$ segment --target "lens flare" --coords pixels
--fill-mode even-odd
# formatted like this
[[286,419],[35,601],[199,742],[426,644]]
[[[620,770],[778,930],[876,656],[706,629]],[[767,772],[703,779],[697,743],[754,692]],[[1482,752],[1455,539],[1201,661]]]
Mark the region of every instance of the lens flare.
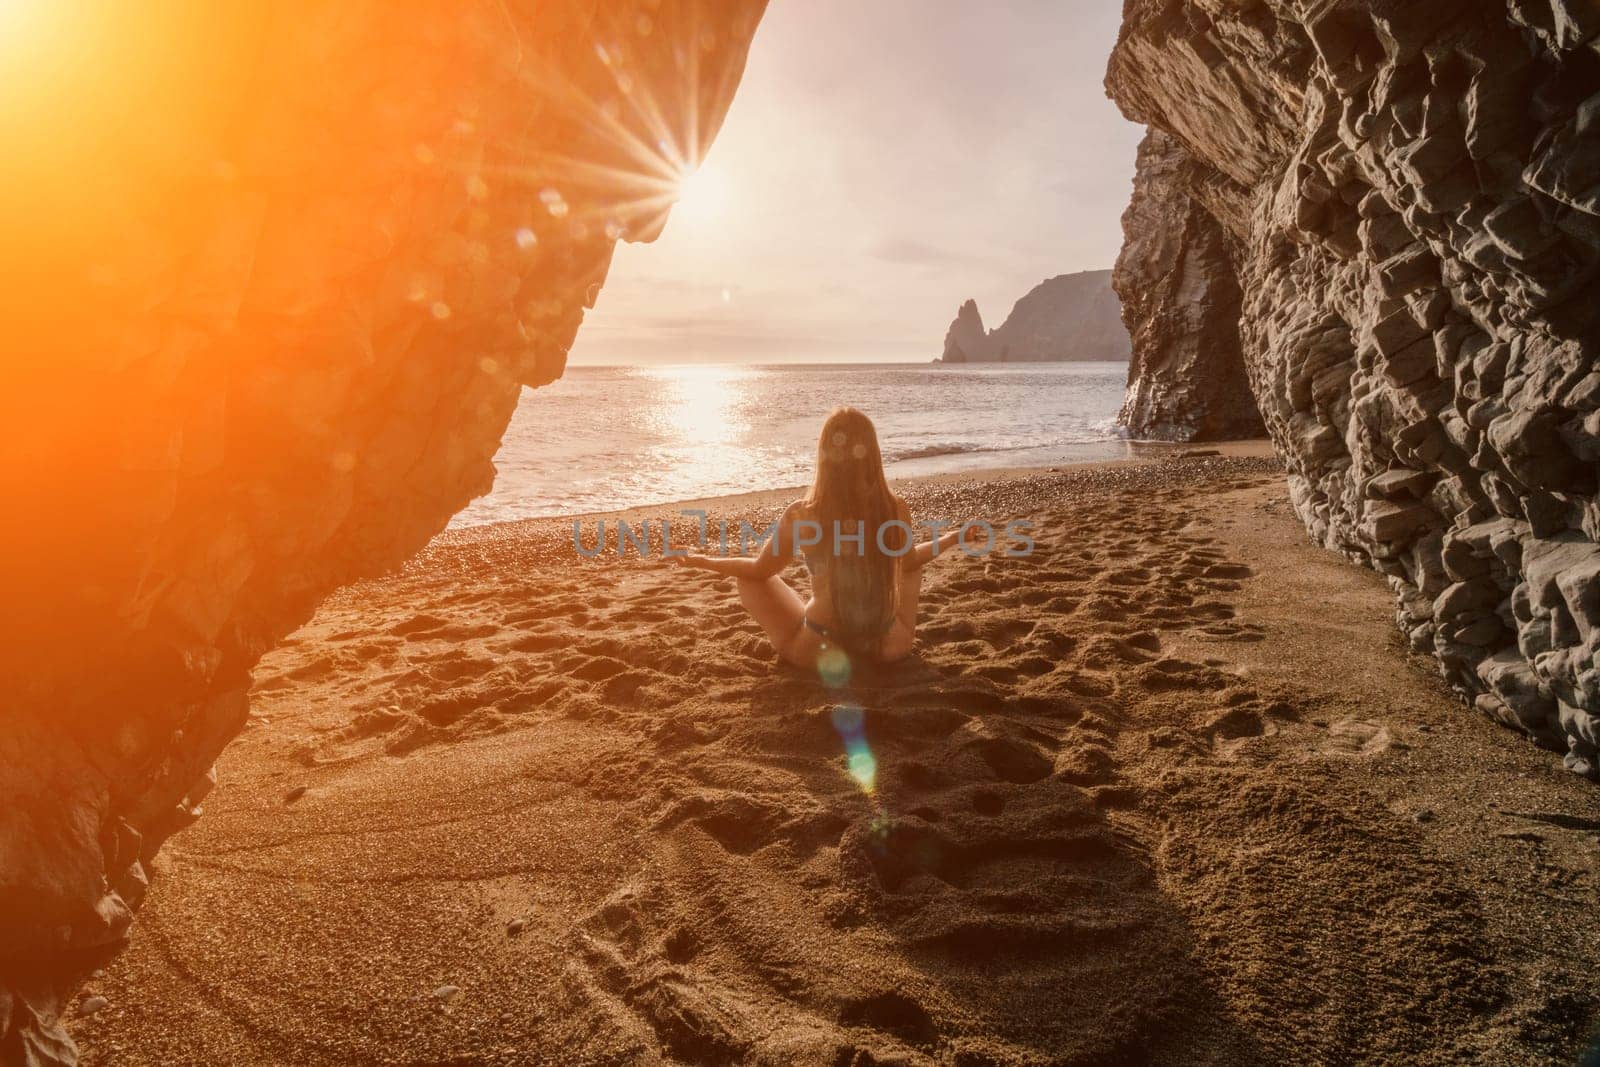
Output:
[[861,742],[863,750],[854,752],[848,758],[848,770],[851,775],[866,792],[872,792],[875,786],[876,766],[876,761],[871,752],[865,750],[865,742]]
[[823,683],[830,688],[838,688],[847,684],[851,676],[851,663],[849,657],[843,650],[830,646],[821,650],[817,659],[817,669]]
[[[596,147],[581,159],[541,150],[510,154],[519,161],[501,168],[513,182],[559,193],[561,200],[544,204],[550,215],[574,226],[596,211],[614,216],[621,233],[631,240],[651,240],[660,233],[670,211],[709,224],[723,212],[730,184],[717,169],[705,167],[705,156],[738,80],[742,65],[716,60],[716,39],[703,24],[702,0],[686,0],[682,15],[671,28],[644,14],[626,19],[603,19],[594,53],[598,76],[581,82],[559,79],[533,64],[518,73],[552,115],[581,125]],[[685,37],[672,52],[677,65],[672,79],[664,86],[658,73],[636,76],[657,47],[643,48],[637,40],[670,30]]]
[[844,704],[835,708],[831,716],[833,725],[844,743],[847,770],[866,793],[871,794],[875,788],[877,763],[865,736],[865,718],[863,710],[855,705]]

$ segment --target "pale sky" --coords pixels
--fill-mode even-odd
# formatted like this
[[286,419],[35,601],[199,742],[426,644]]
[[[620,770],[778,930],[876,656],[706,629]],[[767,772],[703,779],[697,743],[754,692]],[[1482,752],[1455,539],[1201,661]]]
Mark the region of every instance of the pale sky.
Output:
[[612,271],[573,348],[572,363],[930,360],[940,354],[945,332],[962,301],[975,297],[990,329],[1000,324],[1016,299],[1048,276],[1113,265],[1141,128],[1125,122],[1104,95],[1101,80],[1119,21],[1122,0],[773,0],[755,39],[743,80],[691,199],[675,208],[664,233],[654,244],[619,245]]

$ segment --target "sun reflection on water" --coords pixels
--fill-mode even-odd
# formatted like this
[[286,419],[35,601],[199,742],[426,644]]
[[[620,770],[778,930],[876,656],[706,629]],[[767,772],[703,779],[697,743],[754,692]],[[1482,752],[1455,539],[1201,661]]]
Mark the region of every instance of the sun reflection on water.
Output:
[[649,369],[643,373],[662,382],[661,400],[652,420],[655,429],[676,439],[696,445],[723,445],[736,441],[750,429],[749,421],[742,414],[741,403],[745,396],[744,385],[755,376],[750,369],[733,366],[675,366]]
[[649,470],[654,491],[665,499],[687,499],[702,495],[704,486],[715,483],[721,492],[740,492],[762,487],[762,462],[770,448],[762,442],[752,441],[752,388],[761,371],[739,366],[710,365],[658,367],[641,370],[641,375],[655,382],[656,394],[643,418],[646,430],[659,441]]

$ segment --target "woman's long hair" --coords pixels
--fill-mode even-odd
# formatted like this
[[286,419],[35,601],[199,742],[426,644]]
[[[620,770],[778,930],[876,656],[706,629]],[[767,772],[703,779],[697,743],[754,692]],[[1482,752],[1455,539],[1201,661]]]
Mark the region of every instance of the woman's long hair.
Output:
[[[892,625],[898,601],[897,558],[884,552],[884,546],[895,552],[908,547],[909,534],[898,526],[885,529],[879,544],[879,529],[898,517],[895,499],[886,482],[876,430],[868,417],[853,407],[843,406],[834,410],[825,421],[819,439],[815,481],[804,503],[823,530],[818,550],[827,558],[832,629],[838,643],[848,649],[868,648]],[[864,535],[860,543],[842,540],[859,532]],[[835,528],[841,535],[835,552]]]

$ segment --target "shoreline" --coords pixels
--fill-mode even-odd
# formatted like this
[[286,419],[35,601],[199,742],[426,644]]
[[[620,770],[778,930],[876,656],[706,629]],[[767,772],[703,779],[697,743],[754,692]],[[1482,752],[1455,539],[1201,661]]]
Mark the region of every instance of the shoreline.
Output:
[[[1114,425],[1128,375],[1124,364],[1081,362],[1034,366],[1021,377],[1007,370],[957,372],[956,376],[868,363],[850,370],[858,384],[842,385],[827,365],[627,367],[595,367],[524,394],[497,448],[497,486],[450,518],[454,527],[622,508],[678,498],[712,496],[806,480],[815,456],[815,430],[801,411],[821,417],[843,397],[886,416],[879,439],[889,473],[923,474],[1117,459],[1172,447],[1162,442],[1133,441]],[[606,410],[627,426],[626,447],[601,425],[579,421],[555,440],[547,439],[553,424],[587,410]],[[728,431],[706,439],[703,421],[713,410],[730,415]],[[974,405],[1000,421],[986,429],[971,423]]]
[[[1170,445],[1170,449],[1148,455],[1118,459],[970,469],[888,478],[889,486],[897,492],[909,491],[914,495],[924,488],[995,482],[999,483],[1090,469],[1144,466],[1188,458],[1205,458],[1213,454],[1223,458],[1270,459],[1276,457],[1269,439],[1256,439],[1197,444],[1141,442],[1152,445]],[[788,502],[807,490],[807,485],[793,485],[714,496],[665,501],[617,509],[494,521],[459,527],[448,527],[435,536],[428,547],[440,544],[466,544],[485,539],[494,540],[542,525],[616,519],[635,522],[642,518],[656,519],[665,514],[675,517],[678,509],[703,507],[710,514],[729,514],[741,509],[770,507],[774,501]]]

